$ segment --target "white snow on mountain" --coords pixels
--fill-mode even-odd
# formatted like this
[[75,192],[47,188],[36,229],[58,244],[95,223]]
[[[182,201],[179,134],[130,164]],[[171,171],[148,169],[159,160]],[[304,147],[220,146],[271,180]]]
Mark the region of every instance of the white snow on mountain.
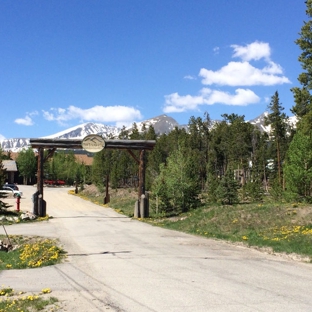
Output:
[[55,138],[62,139],[82,139],[86,136],[92,134],[97,134],[101,135],[105,138],[106,138],[111,135],[116,136],[119,134],[120,130],[119,128],[112,126],[107,126],[102,124],[94,123],[88,122],[90,123],[85,123],[65,130],[49,136],[41,137],[44,138],[51,139]]

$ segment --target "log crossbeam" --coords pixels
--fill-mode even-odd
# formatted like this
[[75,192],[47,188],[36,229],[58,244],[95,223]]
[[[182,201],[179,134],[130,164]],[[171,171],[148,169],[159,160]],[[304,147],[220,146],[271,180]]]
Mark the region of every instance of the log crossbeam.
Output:
[[[37,149],[41,148],[48,149],[54,148],[73,149],[82,149],[82,140],[74,139],[53,139],[35,138],[31,138],[30,143],[31,147]],[[145,150],[152,150],[156,143],[154,140],[105,140],[105,149],[123,149],[140,150],[144,149]]]

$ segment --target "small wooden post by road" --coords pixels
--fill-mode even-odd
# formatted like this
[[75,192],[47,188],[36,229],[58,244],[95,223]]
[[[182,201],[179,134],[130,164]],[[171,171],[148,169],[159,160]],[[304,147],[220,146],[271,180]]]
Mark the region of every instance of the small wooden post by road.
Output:
[[43,198],[43,176],[44,150],[43,148],[39,148],[38,151],[38,162],[37,181],[37,191],[38,197],[37,195],[38,205],[38,215],[41,217],[45,217],[46,215],[46,203]]
[[145,194],[145,171],[146,167],[145,158],[145,150],[141,150],[140,154],[139,167],[139,186],[138,199],[140,208],[139,210],[140,214],[140,218],[145,218],[149,216],[148,206],[148,198]]
[[109,186],[109,177],[107,174],[106,179],[106,191],[104,200],[104,204],[106,204],[110,202]]
[[139,167],[139,185],[138,198],[140,201],[142,194],[145,194],[145,150],[141,150],[140,152]]

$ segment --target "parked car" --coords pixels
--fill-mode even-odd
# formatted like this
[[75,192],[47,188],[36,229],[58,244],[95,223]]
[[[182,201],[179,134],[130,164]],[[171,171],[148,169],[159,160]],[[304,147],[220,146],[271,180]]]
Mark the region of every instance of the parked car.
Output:
[[18,186],[16,184],[10,183],[5,183],[7,184],[3,185],[3,187],[9,187],[15,190],[19,190]]
[[65,185],[65,181],[61,180],[50,180],[46,179],[45,181],[44,179],[44,184],[49,185],[57,185],[55,186],[61,185]]
[[22,192],[18,190],[16,190],[6,185],[4,185],[0,191],[2,193],[4,193],[8,195],[13,195],[11,196],[16,197],[18,196],[22,197]]

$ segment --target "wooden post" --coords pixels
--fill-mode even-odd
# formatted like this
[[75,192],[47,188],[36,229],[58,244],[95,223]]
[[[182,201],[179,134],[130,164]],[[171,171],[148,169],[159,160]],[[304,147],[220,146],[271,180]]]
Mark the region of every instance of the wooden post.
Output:
[[38,151],[38,160],[37,177],[37,190],[39,194],[43,194],[43,148],[39,148]]
[[134,218],[138,218],[142,217],[140,215],[140,206],[139,208],[140,204],[140,201],[138,200],[136,200],[134,210]]
[[145,150],[141,150],[140,154],[139,171],[139,185],[138,196],[138,200],[142,199],[141,198],[141,195],[145,195]]
[[145,189],[145,171],[146,167],[145,158],[145,150],[141,150],[140,154],[139,169],[139,181],[138,200],[138,204],[137,202],[139,212],[139,216],[140,218],[144,218],[149,216],[149,211],[148,198],[146,198]]
[[104,200],[104,204],[106,204],[110,202],[109,186],[109,177],[107,174],[106,179],[106,194]]
[[140,204],[140,218],[145,218],[146,216],[146,199],[144,194],[141,195]]
[[44,154],[44,150],[43,148],[39,148],[38,151],[38,164],[37,179],[38,203],[38,208],[39,216],[44,217],[45,215],[44,209],[45,211],[43,196],[43,166],[44,160],[43,158]]

